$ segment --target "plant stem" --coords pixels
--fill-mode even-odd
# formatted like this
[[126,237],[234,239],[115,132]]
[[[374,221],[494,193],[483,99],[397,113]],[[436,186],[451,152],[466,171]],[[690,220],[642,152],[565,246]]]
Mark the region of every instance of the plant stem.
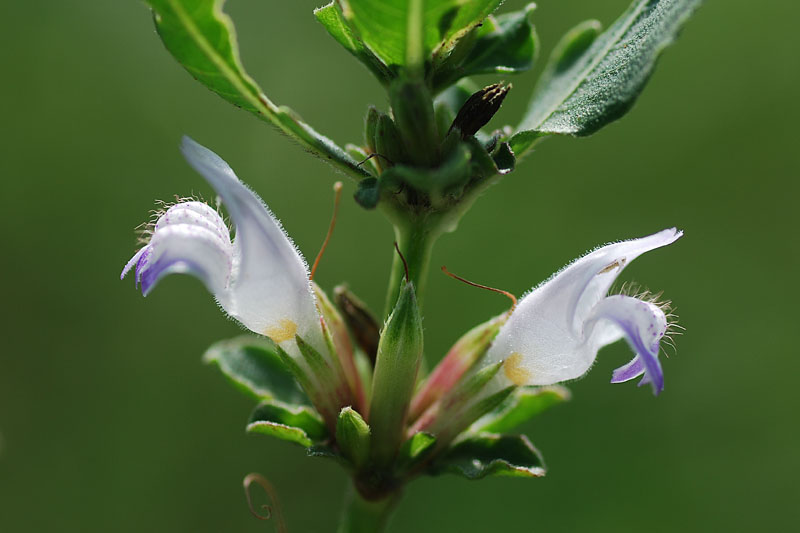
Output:
[[[395,234],[398,246],[407,264],[409,280],[413,282],[419,307],[422,307],[426,280],[432,249],[440,233],[438,224],[431,224],[424,218],[420,220],[411,220],[403,224],[395,224]],[[388,317],[397,302],[401,286],[401,281],[405,275],[405,267],[401,259],[395,251],[390,277],[385,308],[384,317]]]
[[385,530],[391,514],[398,502],[400,496],[399,492],[393,493],[383,499],[375,501],[369,501],[364,499],[351,484],[346,496],[344,509],[337,533],[379,533]]

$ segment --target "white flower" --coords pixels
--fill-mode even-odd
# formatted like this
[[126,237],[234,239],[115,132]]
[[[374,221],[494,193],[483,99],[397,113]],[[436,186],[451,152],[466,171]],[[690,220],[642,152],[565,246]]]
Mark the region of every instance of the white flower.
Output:
[[187,273],[201,279],[225,311],[253,332],[269,337],[295,358],[300,355],[294,339],[297,334],[321,354],[327,353],[307,264],[264,203],[238,179],[230,167],[217,155],[185,136],[181,148],[189,164],[202,175],[221,198],[236,229],[236,238],[231,242],[229,230],[219,213],[202,202],[188,201],[170,207],[156,222],[149,243],[136,253],[123,270],[121,278],[135,268],[136,283],[141,283],[143,294],[147,295],[162,278],[171,273]]
[[663,374],[658,358],[660,342],[668,328],[667,317],[656,303],[625,295],[606,295],[616,278],[629,263],[643,253],[670,244],[683,235],[673,228],[643,238],[606,245],[573,262],[524,297],[500,330],[485,359],[488,364],[504,361],[500,377],[516,385],[548,385],[580,377],[591,367],[600,348],[624,338],[636,354],[632,361],[614,372],[612,382],[626,381],[644,374],[641,384],[650,383],[656,395],[664,388]]

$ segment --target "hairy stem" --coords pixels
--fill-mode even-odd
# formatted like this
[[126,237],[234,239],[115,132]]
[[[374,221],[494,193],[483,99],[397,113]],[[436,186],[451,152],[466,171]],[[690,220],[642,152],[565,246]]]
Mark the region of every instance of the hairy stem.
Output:
[[363,498],[352,485],[346,494],[345,505],[337,533],[380,533],[384,531],[389,521],[391,515],[399,500],[400,495],[397,491],[382,499],[374,501],[369,501]]

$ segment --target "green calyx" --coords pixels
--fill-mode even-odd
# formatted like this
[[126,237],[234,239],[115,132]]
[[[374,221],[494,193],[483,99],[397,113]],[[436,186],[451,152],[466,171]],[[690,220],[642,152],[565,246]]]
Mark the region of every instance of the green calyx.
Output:
[[372,442],[371,459],[378,468],[386,468],[391,464],[403,440],[409,404],[415,387],[423,350],[423,336],[422,321],[413,283],[404,282],[395,306],[386,323],[380,339],[373,377],[369,419],[372,430]]

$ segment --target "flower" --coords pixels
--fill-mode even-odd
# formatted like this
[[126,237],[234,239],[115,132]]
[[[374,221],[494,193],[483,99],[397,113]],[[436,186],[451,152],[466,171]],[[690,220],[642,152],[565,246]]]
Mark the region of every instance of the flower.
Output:
[[606,245],[576,260],[524,297],[500,330],[485,358],[486,364],[504,363],[499,378],[515,385],[548,385],[580,377],[590,369],[600,348],[624,338],[636,354],[632,361],[613,372],[612,383],[627,381],[645,374],[639,385],[650,383],[656,395],[664,389],[663,373],[658,358],[660,342],[668,330],[667,316],[656,302],[623,294],[607,296],[607,292],[623,269],[642,253],[670,244],[683,235],[673,228],[642,238]]
[[236,228],[236,237],[232,242],[228,227],[218,212],[204,203],[197,201],[186,201],[168,208],[155,223],[150,241],[133,256],[123,269],[121,279],[135,268],[135,278],[145,297],[166,274],[187,273],[200,279],[228,314],[253,332],[269,337],[295,359],[301,355],[294,336],[299,336],[321,354],[328,353],[306,261],[291,241],[277,220],[258,196],[240,181],[229,166],[218,155],[185,136],[180,148],[189,164],[202,175],[221,198]]

